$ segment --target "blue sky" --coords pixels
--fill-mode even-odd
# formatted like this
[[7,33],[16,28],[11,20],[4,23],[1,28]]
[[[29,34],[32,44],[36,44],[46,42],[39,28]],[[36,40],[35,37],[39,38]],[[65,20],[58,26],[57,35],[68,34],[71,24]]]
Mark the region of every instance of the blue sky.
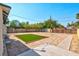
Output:
[[[79,4],[75,3],[8,3],[6,4],[12,7],[12,8],[9,15],[9,19],[12,20],[19,20],[20,22],[25,21],[29,21],[31,23],[42,22],[48,19],[49,19],[50,15],[51,16],[53,20],[57,20],[57,22],[62,24],[66,26],[66,25],[68,22],[72,22],[73,20],[73,22],[77,21],[75,18],[76,13],[79,13]],[[14,15],[20,16],[22,17],[17,17]],[[25,18],[22,18],[23,17]]]

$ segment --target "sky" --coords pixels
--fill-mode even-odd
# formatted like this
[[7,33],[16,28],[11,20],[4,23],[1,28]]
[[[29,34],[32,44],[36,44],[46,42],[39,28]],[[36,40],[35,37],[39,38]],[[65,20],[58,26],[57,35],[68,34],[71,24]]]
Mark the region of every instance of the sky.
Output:
[[6,5],[8,5],[12,7],[12,9],[11,10],[8,18],[10,19],[8,20],[20,20],[18,21],[23,22],[24,20],[24,22],[28,21],[29,23],[33,23],[42,22],[50,18],[50,15],[54,21],[55,20],[59,23],[65,26],[68,24],[66,23],[69,23],[73,21],[73,22],[77,21],[76,18],[76,14],[79,13],[79,2],[78,4],[76,3],[6,3]]

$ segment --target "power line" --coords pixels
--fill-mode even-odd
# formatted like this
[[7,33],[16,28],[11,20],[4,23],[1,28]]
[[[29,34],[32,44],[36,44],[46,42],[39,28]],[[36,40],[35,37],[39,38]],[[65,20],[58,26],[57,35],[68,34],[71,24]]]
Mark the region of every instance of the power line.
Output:
[[[66,17],[59,18],[57,18],[62,20],[57,20],[62,22],[66,21],[70,21],[69,17],[70,18],[72,17],[70,17],[64,16]],[[29,20],[31,19],[28,19],[25,17],[13,14],[9,15],[12,16],[13,16],[21,18],[22,19]],[[36,19],[35,21],[37,21]],[[34,20],[33,19],[33,21],[34,21]],[[71,22],[72,22],[73,21],[71,21]]]
[[12,16],[18,17],[24,19],[28,19],[25,17],[20,16],[13,14],[9,15]]

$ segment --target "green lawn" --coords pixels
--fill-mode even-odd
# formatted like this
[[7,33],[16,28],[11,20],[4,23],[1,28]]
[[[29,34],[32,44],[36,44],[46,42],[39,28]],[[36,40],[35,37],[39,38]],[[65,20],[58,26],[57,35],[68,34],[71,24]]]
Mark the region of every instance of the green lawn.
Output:
[[40,40],[46,37],[38,35],[32,34],[23,34],[21,35],[17,35],[15,36],[27,43],[33,42],[39,40]]

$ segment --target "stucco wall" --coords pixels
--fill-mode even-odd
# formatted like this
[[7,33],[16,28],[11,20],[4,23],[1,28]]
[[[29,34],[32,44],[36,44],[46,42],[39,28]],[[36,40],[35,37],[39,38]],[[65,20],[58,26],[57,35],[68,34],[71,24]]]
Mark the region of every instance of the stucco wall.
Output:
[[2,55],[3,51],[3,35],[2,37],[3,32],[2,30],[4,28],[2,27],[3,23],[2,11],[1,6],[0,8],[0,57]]
[[7,28],[3,23],[3,34],[7,34],[7,30],[6,32]]

